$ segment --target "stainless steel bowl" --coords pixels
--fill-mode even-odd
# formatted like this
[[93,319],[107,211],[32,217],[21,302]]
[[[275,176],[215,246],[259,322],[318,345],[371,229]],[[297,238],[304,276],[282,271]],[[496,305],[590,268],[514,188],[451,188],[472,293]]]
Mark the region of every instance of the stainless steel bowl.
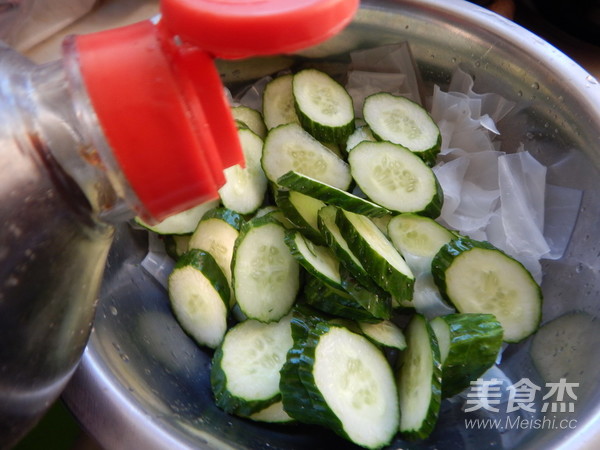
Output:
[[[437,429],[427,442],[409,444],[398,440],[393,448],[593,448],[600,439],[600,332],[596,318],[600,316],[600,181],[600,86],[596,80],[558,50],[515,24],[468,2],[444,0],[363,0],[357,18],[341,36],[305,54],[317,57],[340,54],[356,48],[408,41],[426,84],[447,85],[452,70],[459,65],[475,77],[477,90],[496,92],[516,102],[518,107],[501,123],[502,140],[524,143],[539,160],[554,167],[550,173],[551,183],[583,190],[583,202],[566,255],[558,261],[543,261],[545,301],[543,315],[545,323],[572,311],[584,312],[591,319],[585,334],[574,339],[580,329],[566,329],[563,336],[548,336],[548,340],[564,340],[566,358],[561,359],[566,367],[553,367],[570,381],[579,383],[574,411],[554,414],[556,429],[529,426],[466,430],[461,404],[445,401]],[[210,355],[196,346],[181,330],[170,311],[165,291],[139,265],[147,249],[146,234],[127,227],[120,228],[109,260],[93,333],[80,367],[63,398],[89,432],[107,449],[195,448],[343,448],[352,446],[324,430],[303,426],[280,427],[260,425],[226,415],[214,406],[208,380]],[[530,355],[531,339],[507,349],[501,366],[513,381],[526,377],[539,385],[544,383]],[[244,61],[226,65],[233,79],[256,76],[256,67]],[[567,417],[571,426],[562,430],[556,420]]]

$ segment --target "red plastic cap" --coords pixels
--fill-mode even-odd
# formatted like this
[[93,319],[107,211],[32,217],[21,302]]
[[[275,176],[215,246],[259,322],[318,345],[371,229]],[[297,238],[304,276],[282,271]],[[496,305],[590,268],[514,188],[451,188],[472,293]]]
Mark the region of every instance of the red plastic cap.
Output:
[[156,26],[148,21],[121,28],[77,37],[76,42],[81,72],[89,96],[104,134],[120,167],[141,204],[137,213],[148,220],[161,220],[169,215],[218,197],[218,190],[225,182],[223,169],[235,164],[243,164],[244,160],[236,129],[224,91],[212,58],[207,53],[197,49],[170,49],[170,42],[165,42]]
[[82,78],[105,137],[122,171],[139,201],[137,213],[147,220],[161,220],[169,215],[218,197],[218,190],[225,182],[224,169],[236,164],[244,165],[244,160],[235,125],[222,83],[213,61],[213,56],[242,57],[291,52],[323,41],[342,29],[351,19],[358,6],[357,0],[162,0],[163,16],[158,26],[148,21],[121,28],[77,37],[75,41]]
[[183,41],[197,46],[220,58],[240,58],[281,53],[290,53],[322,42],[340,31],[351,21],[359,5],[359,0],[161,0],[162,23],[175,35],[180,36]]

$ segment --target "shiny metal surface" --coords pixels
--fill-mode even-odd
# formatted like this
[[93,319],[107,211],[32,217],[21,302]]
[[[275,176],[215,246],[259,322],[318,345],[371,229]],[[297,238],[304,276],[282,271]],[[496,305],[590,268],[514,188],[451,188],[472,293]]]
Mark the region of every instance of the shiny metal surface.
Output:
[[[559,51],[526,30],[483,9],[463,1],[412,0],[404,1],[362,1],[360,14],[342,36],[305,54],[315,56],[326,56],[383,43],[408,41],[427,84],[445,84],[457,64],[475,76],[477,90],[497,92],[518,103],[517,108],[501,123],[502,139],[524,144],[542,162],[550,167],[549,183],[584,190],[583,203],[567,252],[560,261],[544,261],[544,323],[571,311],[582,311],[593,317],[587,342],[565,342],[573,359],[563,368],[569,380],[581,383],[576,408],[569,418],[577,421],[572,429],[481,429],[466,431],[460,405],[444,401],[438,427],[429,440],[421,443],[396,442],[393,448],[515,448],[536,449],[559,448],[593,448],[600,439],[600,351],[589,343],[599,342],[597,319],[600,315],[600,230],[597,225],[600,214],[600,86],[595,79]],[[222,413],[213,405],[208,380],[210,354],[199,349],[181,330],[170,312],[165,290],[138,266],[147,249],[146,235],[126,227],[119,229],[109,262],[91,340],[76,375],[63,397],[88,431],[107,449],[247,448],[349,448],[353,447],[328,432],[304,426],[278,427],[254,424]],[[543,383],[529,352],[531,340],[508,347],[501,366],[513,381],[526,377],[539,384]],[[245,61],[231,71],[245,74]],[[578,373],[568,373],[570,367],[582,367]]]

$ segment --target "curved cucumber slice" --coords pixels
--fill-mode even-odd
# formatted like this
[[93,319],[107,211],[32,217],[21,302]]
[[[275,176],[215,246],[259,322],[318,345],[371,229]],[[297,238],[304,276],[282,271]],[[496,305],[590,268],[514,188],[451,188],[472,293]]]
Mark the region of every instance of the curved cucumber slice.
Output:
[[414,277],[410,269],[400,254],[375,224],[367,217],[339,209],[336,218],[336,222],[342,235],[350,248],[373,279],[380,287],[388,292],[399,302],[411,301],[414,287]]
[[282,176],[277,180],[277,184],[320,200],[327,204],[332,205],[360,214],[372,217],[376,217],[383,216],[390,213],[390,211],[374,203],[354,195],[348,192],[293,171],[290,171]]
[[296,260],[291,254],[284,240],[285,234],[285,228],[275,219],[268,216],[263,216],[249,221],[243,225],[235,245],[232,263],[232,282],[237,303],[244,314],[249,318],[266,322],[277,321],[289,312],[295,300],[299,287],[299,266]]
[[493,314],[503,327],[505,342],[518,342],[535,332],[539,325],[541,318],[542,292],[539,286],[522,264],[487,242],[482,242],[463,237],[454,240],[443,246],[432,261],[432,274],[441,294],[462,313],[486,313]]
[[437,421],[441,400],[441,369],[439,348],[434,332],[423,316],[416,314],[411,320],[406,330],[407,348],[402,356],[402,364],[397,373],[398,391],[401,414],[400,425],[400,432],[410,439],[424,439],[432,432]]
[[409,99],[382,92],[370,96],[365,99],[363,110],[363,117],[370,127],[372,132],[378,139],[402,145],[416,154],[430,166],[433,166],[441,147],[441,134],[438,127],[429,114],[424,108]]
[[221,200],[218,199],[214,200],[210,200],[187,210],[174,214],[155,224],[146,223],[141,217],[135,217],[135,222],[140,225],[149,230],[159,234],[188,234],[192,233],[205,213],[209,210],[218,206]]
[[430,322],[432,328],[436,335],[440,350],[442,365],[442,397],[448,397],[458,394],[470,386],[470,382],[477,379],[495,363],[503,341],[503,328],[492,314],[451,314],[437,317]]
[[339,267],[339,261],[329,248],[322,246],[316,245],[304,237],[299,231],[293,230],[287,230],[285,237],[285,242],[291,253],[307,271],[327,284],[337,289],[342,289]]
[[348,188],[352,180],[348,164],[304,130],[297,124],[287,124],[275,128],[270,131],[264,143],[262,161],[263,169],[268,179],[276,183],[277,179],[289,171],[295,171],[306,175],[343,190]]
[[230,299],[230,290],[228,281],[217,263],[209,253],[198,249],[192,249],[181,256],[169,277],[168,284],[169,297],[172,309],[182,328],[200,345],[215,348],[220,344],[227,329],[227,318]]
[[238,324],[227,332],[221,345],[215,353],[211,369],[211,384],[217,405],[225,411],[242,416],[249,416],[261,411],[280,400],[280,371],[286,359],[287,352],[293,345],[290,324],[291,316],[276,322],[267,324],[252,320],[247,320]]
[[[354,333],[342,326],[338,326],[325,322],[302,325],[303,331],[294,335],[294,346],[282,371],[281,391],[284,407],[291,416],[303,422],[324,425],[357,444],[367,448],[379,448],[390,443],[397,431],[398,423],[398,413],[397,391],[392,371],[382,352],[363,336]],[[304,389],[298,391],[288,388],[287,379],[301,383]]]
[[292,87],[296,112],[302,126],[306,130],[317,139],[322,142],[330,142],[343,143],[355,129],[353,101],[342,85],[323,72],[315,69],[305,69],[295,74],[293,78]]
[[256,134],[248,129],[239,129],[238,134],[245,158],[246,167],[236,165],[226,168],[224,172],[226,178],[226,182],[218,191],[223,205],[228,208],[242,214],[248,214],[254,212],[262,205],[267,189],[267,180],[262,168],[261,163],[263,140]]
[[373,142],[363,141],[350,151],[348,157],[352,176],[362,191],[374,202],[392,211],[399,212],[412,212],[436,218],[440,213],[443,201],[443,193],[440,185],[433,171],[417,156],[412,152],[404,147],[388,142]]
[[300,123],[295,111],[294,100],[292,88],[293,75],[289,74],[285,74],[271,80],[265,87],[263,94],[263,116],[265,124],[268,130],[284,124],[293,123]]
[[430,272],[432,259],[443,245],[449,242],[457,236],[432,219],[427,217],[411,213],[406,213],[392,217],[388,223],[387,229],[389,237],[394,245],[400,252],[413,272],[417,274]]
[[360,331],[371,340],[379,345],[400,350],[404,350],[407,346],[404,334],[400,328],[390,320],[386,320],[376,323],[359,322]]

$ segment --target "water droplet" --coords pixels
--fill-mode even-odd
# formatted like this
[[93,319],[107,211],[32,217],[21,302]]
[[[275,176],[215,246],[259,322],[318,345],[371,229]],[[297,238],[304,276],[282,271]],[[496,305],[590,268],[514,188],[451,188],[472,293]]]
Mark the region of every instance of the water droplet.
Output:
[[586,78],[586,81],[591,84],[595,85],[598,84],[598,80],[593,76],[592,75],[588,75]]
[[109,308],[112,315],[114,316],[118,315],[118,311],[116,307],[114,306],[110,306],[110,308]]
[[523,96],[523,93],[520,89],[517,93],[518,96],[521,97]]
[[537,90],[541,87],[540,86],[538,82],[534,82],[531,84],[531,88],[532,88],[536,90]]

